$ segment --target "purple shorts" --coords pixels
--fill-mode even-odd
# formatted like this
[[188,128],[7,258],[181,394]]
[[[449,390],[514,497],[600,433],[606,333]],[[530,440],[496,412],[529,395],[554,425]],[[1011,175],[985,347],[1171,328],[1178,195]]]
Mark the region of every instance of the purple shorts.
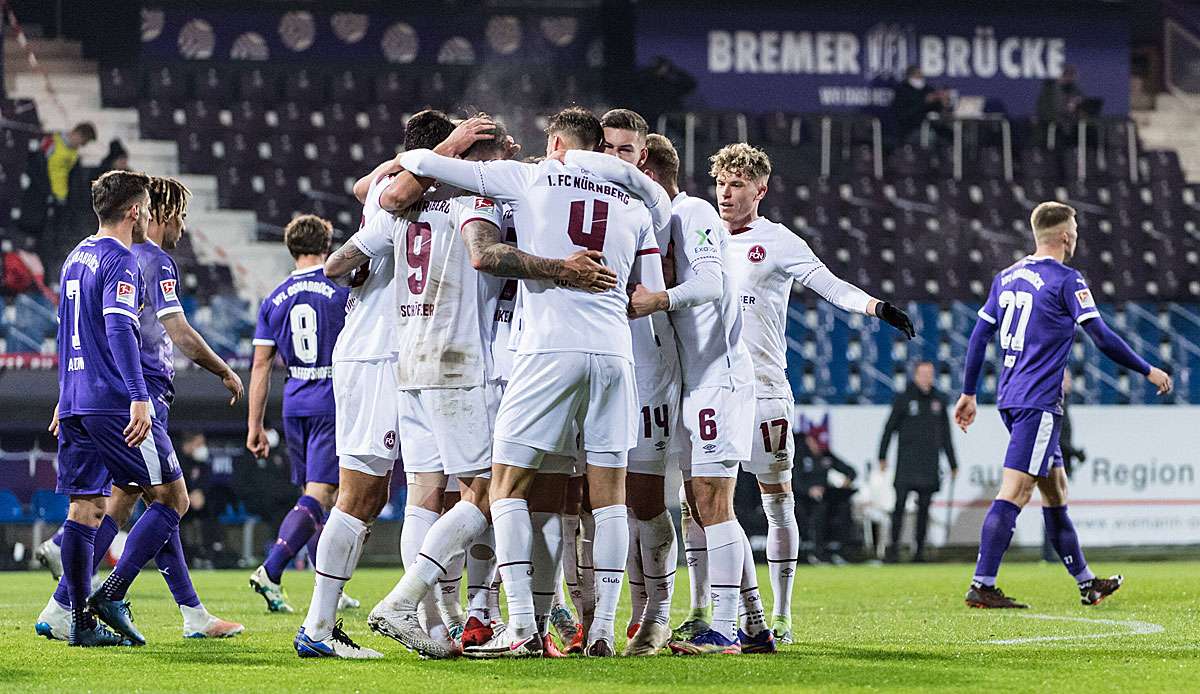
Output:
[[68,495],[109,495],[112,483],[124,486],[151,486],[172,482],[181,477],[182,473],[165,426],[161,420],[153,419],[151,433],[139,447],[131,448],[126,445],[123,432],[128,423],[128,417],[119,415],[80,415],[60,419],[57,483],[56,493]]
[[1000,409],[1001,417],[1011,436],[1005,458],[1004,467],[1039,477],[1047,477],[1053,467],[1062,467],[1063,463],[1059,441],[1062,416],[1042,410],[1022,408]]
[[292,470],[291,481],[298,486],[311,482],[339,485],[339,467],[336,449],[335,416],[331,415],[314,416],[284,417],[284,433]]

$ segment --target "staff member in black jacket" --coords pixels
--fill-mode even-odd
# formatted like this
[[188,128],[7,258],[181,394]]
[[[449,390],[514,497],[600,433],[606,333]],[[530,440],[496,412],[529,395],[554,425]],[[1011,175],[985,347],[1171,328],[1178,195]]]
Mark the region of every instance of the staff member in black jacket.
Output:
[[[819,564],[824,559],[838,566],[847,562],[841,554],[844,541],[848,540],[853,523],[850,500],[855,491],[852,487],[857,472],[829,449],[829,417],[827,413],[821,422],[812,421],[802,417],[799,431],[795,435],[795,466],[798,470],[795,478],[797,510],[802,539],[801,550],[809,564]],[[842,474],[841,485],[830,485],[829,473],[832,469]]]
[[887,470],[887,454],[893,434],[900,432],[894,481],[896,500],[892,518],[891,539],[886,558],[889,562],[897,560],[906,503],[910,492],[916,492],[918,501],[915,554],[912,561],[920,562],[925,560],[924,550],[931,497],[940,487],[939,455],[944,450],[953,478],[957,473],[957,464],[950,438],[949,415],[945,397],[933,387],[934,365],[924,360],[915,366],[912,381],[904,392],[894,398],[892,411],[885,426],[879,449],[879,465],[881,470]]

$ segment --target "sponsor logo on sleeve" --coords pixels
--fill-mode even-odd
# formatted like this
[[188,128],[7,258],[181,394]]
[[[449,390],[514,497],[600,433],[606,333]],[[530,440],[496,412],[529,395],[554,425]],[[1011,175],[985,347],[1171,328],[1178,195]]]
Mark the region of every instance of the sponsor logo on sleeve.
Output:
[[116,299],[118,303],[124,304],[130,307],[134,307],[136,298],[136,288],[134,284],[122,281],[118,281],[116,289]]
[[760,263],[764,261],[766,257],[766,249],[761,245],[756,244],[749,249],[747,256],[748,260],[753,263]]
[[177,292],[177,279],[164,279],[159,282],[164,301],[171,302],[178,301]]
[[711,235],[713,231],[710,229],[697,229],[695,232],[697,238],[696,244],[697,248],[714,245],[714,243]]
[[1084,309],[1095,308],[1095,304],[1094,299],[1089,289],[1085,288],[1074,291],[1074,293],[1080,308]]
[[494,203],[491,199],[478,197],[475,200],[475,210],[491,210],[495,207]]

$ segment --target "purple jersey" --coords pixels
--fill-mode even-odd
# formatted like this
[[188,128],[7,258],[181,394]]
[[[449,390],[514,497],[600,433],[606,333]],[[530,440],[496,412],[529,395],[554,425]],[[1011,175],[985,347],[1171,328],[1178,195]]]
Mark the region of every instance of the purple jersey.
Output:
[[114,314],[126,317],[137,324],[144,292],[135,255],[116,238],[92,236],[81,241],[65,260],[61,270],[58,314],[57,349],[59,361],[59,417],[90,414],[115,414],[128,416],[132,394],[123,379],[109,345],[105,321],[105,315]]
[[1037,409],[1062,415],[1062,379],[1074,338],[1076,325],[1099,315],[1087,284],[1079,272],[1049,257],[1028,256],[1003,271],[993,280],[988,299],[977,315],[999,327],[1002,368],[998,387],[997,404],[1000,409],[1015,408]]
[[325,277],[321,265],[295,271],[268,296],[261,304],[253,344],[275,346],[287,369],[287,378],[284,391],[283,415],[293,417],[335,414],[332,385],[332,352],[345,319],[349,289],[338,286]]
[[141,360],[144,376],[152,397],[159,401],[169,404],[173,399],[173,345],[160,321],[166,316],[184,311],[178,299],[178,269],[173,259],[160,247],[151,240],[132,246],[145,286],[145,309],[141,314],[140,323],[141,345]]

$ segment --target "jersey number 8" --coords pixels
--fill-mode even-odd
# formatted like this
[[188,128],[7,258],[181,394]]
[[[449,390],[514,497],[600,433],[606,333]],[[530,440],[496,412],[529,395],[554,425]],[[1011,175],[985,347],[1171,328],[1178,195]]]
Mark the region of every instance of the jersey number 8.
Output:
[[317,317],[316,311],[310,304],[295,304],[289,312],[289,318],[293,351],[296,357],[305,363],[312,364],[316,362],[318,357]]

